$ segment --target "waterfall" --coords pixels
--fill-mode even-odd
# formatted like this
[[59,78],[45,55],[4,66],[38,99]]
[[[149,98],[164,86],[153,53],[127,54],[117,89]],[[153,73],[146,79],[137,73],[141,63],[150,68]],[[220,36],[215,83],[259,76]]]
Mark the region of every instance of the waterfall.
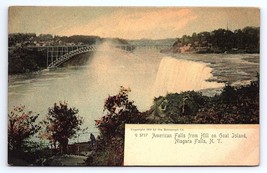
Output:
[[195,91],[204,89],[213,88],[219,88],[225,86],[221,83],[213,82],[207,82],[206,80],[213,76],[211,73],[212,69],[203,63],[185,60],[177,59],[169,57],[164,57],[161,61],[159,67],[154,85],[152,92],[154,96],[164,96],[168,93],[178,93],[184,91],[195,90]]

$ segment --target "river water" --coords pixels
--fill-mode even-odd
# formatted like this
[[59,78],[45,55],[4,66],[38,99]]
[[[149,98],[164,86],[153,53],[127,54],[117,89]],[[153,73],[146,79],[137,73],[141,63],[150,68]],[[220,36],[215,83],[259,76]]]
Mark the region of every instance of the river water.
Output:
[[[159,53],[158,50],[137,49],[131,53],[112,48],[108,44],[103,44],[94,54],[90,56],[89,61],[84,66],[71,66],[55,69],[57,70],[44,70],[37,73],[9,76],[8,92],[9,112],[12,110],[13,106],[21,105],[25,105],[26,109],[40,114],[39,121],[44,118],[48,111],[48,107],[52,107],[55,102],[66,101],[71,105],[79,109],[79,115],[84,118],[83,128],[87,127],[89,132],[97,133],[94,120],[99,119],[103,114],[103,107],[105,98],[109,95],[114,95],[118,93],[120,86],[132,88],[129,98],[134,101],[140,111],[148,110],[152,104],[154,97],[168,93],[185,91],[190,90],[201,90],[204,94],[209,95],[219,92],[225,84],[220,82],[227,82],[234,85],[247,84],[250,80],[254,80],[257,72],[259,72],[259,55],[239,55],[228,55],[204,54],[206,55],[190,54],[184,54],[168,55]],[[80,141],[88,141],[88,136],[80,137]]]

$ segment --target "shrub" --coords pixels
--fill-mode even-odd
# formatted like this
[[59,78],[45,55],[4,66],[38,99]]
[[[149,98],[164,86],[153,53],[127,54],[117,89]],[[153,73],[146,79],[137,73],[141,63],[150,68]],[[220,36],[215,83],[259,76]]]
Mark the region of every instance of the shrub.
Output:
[[134,104],[134,102],[129,100],[128,93],[132,90],[121,87],[119,94],[114,96],[110,96],[105,100],[104,107],[104,111],[107,113],[100,120],[96,120],[96,127],[100,130],[100,135],[97,140],[97,144],[95,150],[94,148],[93,154],[88,157],[87,161],[87,165],[114,165],[116,166],[123,165],[124,147],[124,131],[126,123],[133,124],[145,123],[146,121],[145,117],[142,115]]
[[58,141],[59,145],[63,151],[63,153],[67,153],[68,140],[75,135],[78,130],[80,130],[80,126],[82,123],[82,119],[78,114],[79,111],[75,107],[69,108],[67,102],[60,102],[59,104],[55,103],[53,107],[48,108],[48,114],[47,119],[42,122],[45,126],[45,130],[41,135],[46,138],[50,140],[50,141],[54,146],[56,149]]

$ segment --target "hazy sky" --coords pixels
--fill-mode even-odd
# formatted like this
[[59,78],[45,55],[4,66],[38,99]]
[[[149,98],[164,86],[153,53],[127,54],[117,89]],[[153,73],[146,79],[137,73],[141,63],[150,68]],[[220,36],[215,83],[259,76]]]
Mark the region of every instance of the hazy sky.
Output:
[[180,37],[185,34],[192,34],[193,32],[210,31],[220,28],[226,28],[228,23],[229,30],[233,30],[249,26],[260,26],[260,16],[258,8],[158,8],[140,8],[132,7],[128,8],[112,7],[26,7],[11,7],[9,10],[9,33],[14,33],[19,32],[26,33],[35,33],[39,34],[44,33],[48,33],[56,35],[64,35],[68,36],[73,35],[97,35],[101,37],[117,37],[129,39],[134,39],[147,38],[151,39],[172,38]]

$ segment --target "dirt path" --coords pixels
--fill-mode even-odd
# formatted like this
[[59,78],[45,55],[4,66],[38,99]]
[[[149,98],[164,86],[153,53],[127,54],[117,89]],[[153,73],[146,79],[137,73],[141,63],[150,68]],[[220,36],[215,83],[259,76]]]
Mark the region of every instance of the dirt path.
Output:
[[53,156],[49,159],[48,164],[52,166],[85,166],[85,161],[87,158],[86,156],[72,155],[64,155],[60,156]]

